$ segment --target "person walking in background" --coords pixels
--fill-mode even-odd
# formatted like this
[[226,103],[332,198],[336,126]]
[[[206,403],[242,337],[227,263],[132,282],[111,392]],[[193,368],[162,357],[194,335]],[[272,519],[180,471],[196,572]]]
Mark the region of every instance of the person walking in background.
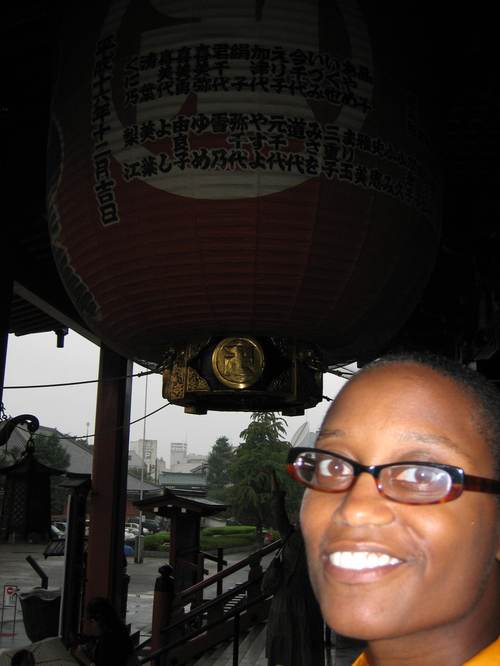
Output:
[[85,646],[84,650],[93,666],[133,666],[138,663],[134,653],[134,648],[127,628],[114,607],[106,598],[96,597],[88,603],[86,611],[87,620],[95,625],[95,635],[85,637]]
[[293,525],[288,517],[285,505],[286,492],[281,490],[277,477],[273,471],[271,480],[272,488],[271,508],[274,525],[278,530],[284,544],[275,559],[270,565],[269,573],[265,572],[262,582],[262,590],[264,594],[273,594],[268,620],[266,642],[266,655],[269,666],[324,666],[324,624],[319,607],[309,581],[305,549],[300,527]]

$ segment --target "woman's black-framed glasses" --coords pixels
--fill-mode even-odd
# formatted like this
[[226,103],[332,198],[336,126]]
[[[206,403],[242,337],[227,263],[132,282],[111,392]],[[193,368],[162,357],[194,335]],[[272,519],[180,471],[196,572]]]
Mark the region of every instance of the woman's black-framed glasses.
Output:
[[447,502],[458,498],[464,490],[500,494],[500,481],[466,474],[462,468],[438,463],[411,461],[365,466],[341,455],[323,449],[298,447],[291,450],[288,457],[288,472],[295,480],[311,489],[328,493],[340,493],[351,489],[360,473],[365,472],[373,476],[378,490],[380,494],[394,501],[409,504],[431,504]]

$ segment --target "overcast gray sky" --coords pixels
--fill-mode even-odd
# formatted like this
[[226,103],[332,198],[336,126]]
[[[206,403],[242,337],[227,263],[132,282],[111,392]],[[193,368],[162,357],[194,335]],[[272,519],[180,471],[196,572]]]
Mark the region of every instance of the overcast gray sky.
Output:
[[[9,341],[5,382],[6,387],[13,386],[58,383],[96,379],[98,372],[99,348],[71,330],[65,339],[65,347],[61,349],[56,348],[56,337],[54,333],[45,333],[18,337],[11,335]],[[84,437],[94,432],[96,396],[96,384],[72,387],[28,389],[4,389],[4,403],[7,414],[13,416],[23,413],[30,413],[38,417],[43,426],[55,427],[62,432]],[[158,455],[169,461],[169,442],[187,441],[189,452],[207,454],[218,436],[226,435],[233,444],[239,443],[239,434],[249,423],[249,413],[227,412],[209,412],[206,416],[186,415],[181,407],[171,405],[146,420],[146,438],[158,440]],[[324,401],[316,407],[306,411],[305,416],[297,417],[287,417],[289,439],[306,420],[311,431],[317,430],[329,403]],[[132,406],[132,421],[144,415],[144,405],[146,377],[133,379]],[[148,380],[147,413],[165,404],[161,394],[161,376],[152,374]],[[333,398],[345,381],[333,375],[325,375],[323,394]],[[144,426],[142,422],[131,426],[131,440],[143,438]],[[134,372],[144,371],[142,367],[134,365]]]

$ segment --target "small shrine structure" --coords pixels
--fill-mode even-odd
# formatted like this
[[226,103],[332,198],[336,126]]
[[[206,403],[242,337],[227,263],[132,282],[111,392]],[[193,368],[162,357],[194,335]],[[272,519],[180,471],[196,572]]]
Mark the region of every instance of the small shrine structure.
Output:
[[215,500],[208,499],[202,491],[190,491],[164,489],[163,494],[135,502],[136,506],[142,511],[152,512],[169,519],[171,523],[170,532],[170,540],[169,561],[172,566],[176,592],[188,588],[203,579],[203,559],[200,547],[200,538],[201,518],[211,516],[228,509],[227,505]]

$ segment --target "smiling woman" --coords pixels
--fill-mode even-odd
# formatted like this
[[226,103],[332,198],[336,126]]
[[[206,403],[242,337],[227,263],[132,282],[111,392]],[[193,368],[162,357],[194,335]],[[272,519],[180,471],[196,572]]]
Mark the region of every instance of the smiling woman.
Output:
[[500,397],[495,388],[469,368],[429,355],[406,354],[379,359],[359,372],[338,395],[325,418],[315,449],[295,449],[290,453],[289,470],[295,479],[307,486],[301,512],[301,525],[306,545],[311,581],[326,623],[338,633],[367,641],[367,650],[355,661],[356,666],[483,666],[500,663],[500,598],[500,484],[498,480]]

